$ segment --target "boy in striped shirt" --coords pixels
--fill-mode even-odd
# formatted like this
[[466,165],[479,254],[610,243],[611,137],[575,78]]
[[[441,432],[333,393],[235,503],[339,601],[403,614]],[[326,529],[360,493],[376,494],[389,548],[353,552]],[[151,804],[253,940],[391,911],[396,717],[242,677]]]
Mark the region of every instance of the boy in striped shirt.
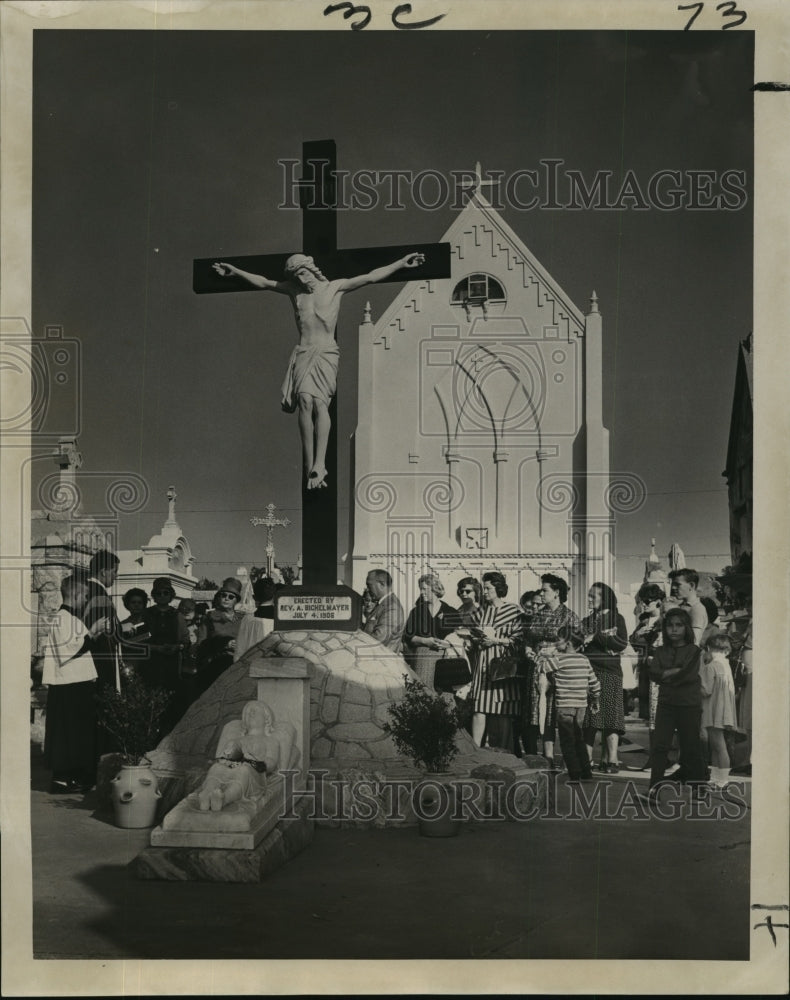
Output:
[[578,651],[584,640],[584,636],[566,625],[559,629],[555,655],[547,658],[546,668],[553,678],[555,690],[555,700],[561,749],[570,780],[589,779],[593,777],[586,745],[583,736],[583,723],[588,704],[592,712],[599,711],[600,684],[588,659]]

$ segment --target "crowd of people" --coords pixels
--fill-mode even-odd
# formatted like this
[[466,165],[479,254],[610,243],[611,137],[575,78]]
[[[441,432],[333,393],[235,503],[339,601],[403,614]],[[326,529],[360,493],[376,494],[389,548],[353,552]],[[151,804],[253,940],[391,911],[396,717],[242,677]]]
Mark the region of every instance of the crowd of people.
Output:
[[363,629],[403,656],[424,684],[432,687],[437,664],[450,650],[467,655],[472,679],[454,692],[457,700],[471,706],[469,729],[476,744],[502,748],[519,755],[538,752],[539,742],[550,767],[555,766],[554,747],[558,728],[557,657],[572,647],[591,664],[596,676],[595,699],[579,721],[590,757],[597,733],[602,732],[602,770],[617,769],[617,739],[623,732],[623,685],[619,657],[629,638],[612,589],[602,583],[593,584],[588,595],[590,614],[582,620],[567,606],[569,584],[556,574],[543,574],[540,591],[527,591],[516,604],[510,599],[506,577],[499,571],[484,573],[481,580],[466,576],[456,583],[457,607],[446,604],[443,584],[434,573],[419,577],[419,597],[407,617],[392,590],[392,577],[384,570],[374,570],[368,575],[366,588],[373,604]]
[[[632,672],[622,654],[636,655],[634,708],[649,726],[650,795],[668,776],[697,790],[704,784],[722,788],[729,778],[732,740],[751,738],[751,625],[740,619],[736,624],[721,617],[716,601],[698,594],[699,575],[691,568],[672,572],[670,594],[657,584],[645,584],[636,599],[637,627],[630,635],[613,590],[603,582],[593,582],[587,594],[588,614],[581,619],[568,607],[569,583],[551,572],[542,575],[540,589],[522,594],[517,604],[509,599],[506,577],[498,570],[457,581],[455,608],[445,601],[445,588],[436,573],[425,574],[418,579],[419,597],[407,616],[393,591],[391,575],[383,570],[370,571],[366,580],[365,631],[403,656],[424,684],[433,688],[438,664],[449,654],[466,656],[472,678],[453,689],[453,695],[476,745],[502,748],[518,756],[541,753],[551,769],[559,769],[554,750],[558,735],[564,764],[572,780],[620,771],[619,744],[625,733],[625,715],[631,694]],[[669,757],[678,744],[679,761],[669,769]],[[597,740],[601,740],[597,764],[594,760]],[[739,772],[751,773],[748,763]]]
[[[751,774],[750,758],[752,729],[751,696],[751,596],[743,595],[743,611],[727,616],[721,614],[714,599],[698,595],[699,575],[692,569],[681,568],[670,573],[671,587],[668,597],[658,584],[643,584],[637,595],[638,625],[629,638],[639,657],[639,713],[648,721],[650,748],[650,793],[657,794],[657,786],[664,780],[670,751],[676,738],[679,748],[679,761],[672,780],[688,783],[697,790],[706,782],[719,789],[726,785],[732,771],[741,774]],[[731,757],[737,742],[746,742],[745,760],[736,768],[731,768]]]
[[[645,584],[637,594],[638,625],[630,636],[613,590],[603,582],[592,583],[587,594],[588,614],[581,619],[568,607],[569,584],[555,573],[542,574],[540,588],[510,600],[507,580],[499,570],[460,578],[456,585],[456,601],[449,603],[442,581],[432,572],[418,578],[419,596],[407,615],[393,590],[392,576],[384,569],[368,572],[363,598],[363,630],[404,658],[425,685],[453,698],[476,745],[504,749],[518,756],[541,753],[550,769],[559,769],[554,750],[558,735],[565,767],[573,780],[619,771],[628,683],[624,691],[623,654],[630,642],[638,658],[638,710],[650,728],[650,794],[665,778],[674,741],[679,744],[679,766],[672,778],[696,786],[709,780],[721,787],[729,779],[732,738],[751,735],[751,624],[742,617],[723,623],[716,603],[697,594],[698,574],[684,568],[673,573],[670,596],[658,584]],[[170,695],[158,738],[170,732],[193,702],[227,669],[238,655],[273,629],[276,583],[264,577],[253,584],[255,615],[240,613],[241,583],[235,576],[222,581],[210,606],[186,598],[179,601],[168,577],[154,580],[150,592],[134,586],[121,596],[128,616],[120,620],[109,592],[117,576],[118,559],[112,552],[95,552],[86,571],[76,570],[61,583],[62,605],[52,621],[41,680],[48,686],[44,757],[52,771],[52,792],[86,791],[95,784],[98,758],[116,748],[97,720],[96,695],[103,687],[121,690],[130,677]],[[464,666],[450,686],[440,680],[450,662]],[[600,739],[599,760],[594,766],[595,741]]]
[[252,585],[257,610],[250,616],[235,609],[241,598],[241,583],[235,576],[224,580],[214,596],[212,606],[186,598],[178,601],[169,577],[155,578],[149,593],[139,587],[130,588],[120,598],[128,615],[119,617],[110,593],[117,576],[119,560],[113,552],[101,551],[94,554],[86,570],[75,570],[60,583],[62,602],[50,625],[43,662],[42,683],[48,686],[45,726],[44,760],[52,772],[51,793],[87,792],[95,785],[99,757],[118,748],[101,725],[97,705],[104,689],[122,691],[133,677],[150,689],[161,689],[168,694],[167,707],[160,723],[157,740],[170,733],[192,703],[232,664],[251,618],[256,620],[255,640],[273,630],[275,582],[261,577]]

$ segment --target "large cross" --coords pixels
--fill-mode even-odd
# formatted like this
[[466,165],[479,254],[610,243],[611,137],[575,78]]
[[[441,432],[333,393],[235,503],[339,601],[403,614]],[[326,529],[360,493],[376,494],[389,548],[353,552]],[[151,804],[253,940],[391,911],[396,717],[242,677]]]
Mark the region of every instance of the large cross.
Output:
[[[356,276],[389,264],[411,251],[425,255],[425,263],[408,271],[408,279],[402,271],[385,280],[392,281],[438,279],[450,277],[450,243],[337,249],[336,145],[333,139],[303,143],[303,177],[300,182],[300,203],[303,226],[303,252],[316,258],[316,263],[330,279]],[[302,482],[302,542],[304,583],[308,585],[333,585],[337,577],[337,455],[336,417],[337,402],[335,396],[330,405],[331,428],[326,459],[328,487],[324,489],[308,489],[306,479]],[[214,272],[213,265],[219,257],[196,259],[193,266],[193,290],[198,293],[215,293],[252,290],[250,285],[234,277],[222,277]],[[265,275],[273,280],[282,278],[285,261],[293,250],[284,253],[237,257],[224,256],[220,259],[247,271]]]
[[267,516],[264,518],[254,517],[250,519],[253,526],[257,526],[264,525],[267,529],[267,542],[266,546],[267,568],[267,576],[271,578],[274,566],[274,558],[273,531],[275,527],[280,526],[286,527],[292,522],[287,518],[278,519],[274,515],[277,508],[272,502],[267,507]]

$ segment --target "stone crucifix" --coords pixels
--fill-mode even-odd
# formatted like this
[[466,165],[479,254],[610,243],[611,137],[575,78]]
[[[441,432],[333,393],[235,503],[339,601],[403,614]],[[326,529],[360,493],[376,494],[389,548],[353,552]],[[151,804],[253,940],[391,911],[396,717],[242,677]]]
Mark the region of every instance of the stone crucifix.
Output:
[[193,290],[198,293],[264,290],[281,292],[291,298],[300,342],[291,357],[283,389],[283,407],[297,412],[303,455],[303,512],[302,525],[305,584],[335,584],[337,571],[337,508],[336,409],[336,377],[338,361],[335,326],[343,293],[377,282],[450,278],[450,243],[337,250],[337,186],[336,149],[333,139],[303,143],[303,179],[299,182],[303,229],[303,253],[195,259],[193,263]]
[[283,281],[244,271],[231,263],[217,262],[213,266],[218,275],[240,277],[257,290],[268,290],[288,295],[293,307],[300,342],[293,350],[282,388],[282,408],[289,413],[297,411],[302,448],[304,474],[308,490],[325,487],[327,475],[326,458],[331,422],[329,407],[336,393],[339,350],[335,337],[335,329],[343,293],[392,278],[399,270],[416,268],[425,263],[424,254],[412,252],[388,265],[350,278],[327,279],[311,256],[298,253],[290,256],[285,264]]

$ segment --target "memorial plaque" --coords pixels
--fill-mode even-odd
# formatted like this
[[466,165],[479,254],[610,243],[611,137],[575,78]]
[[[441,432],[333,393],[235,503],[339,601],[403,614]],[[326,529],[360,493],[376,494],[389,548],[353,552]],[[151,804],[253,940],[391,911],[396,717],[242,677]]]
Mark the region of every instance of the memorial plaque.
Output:
[[301,630],[353,631],[361,628],[361,596],[345,585],[320,585],[316,586],[294,586],[281,588],[275,597],[275,629],[280,631]]

